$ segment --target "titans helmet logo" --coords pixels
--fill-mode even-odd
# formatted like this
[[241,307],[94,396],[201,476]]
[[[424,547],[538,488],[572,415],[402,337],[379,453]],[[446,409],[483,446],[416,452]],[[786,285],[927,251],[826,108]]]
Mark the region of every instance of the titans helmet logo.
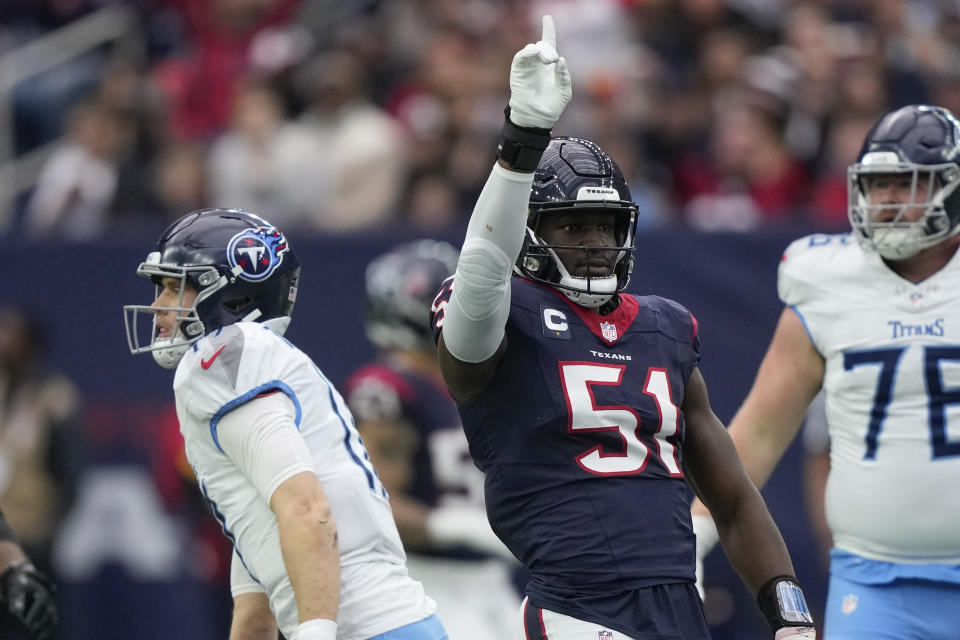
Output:
[[268,226],[262,226],[255,229],[248,229],[235,235],[228,244],[227,253],[228,262],[234,274],[245,280],[256,282],[264,280],[269,277],[282,262],[284,254],[288,251],[289,247],[285,237],[278,229]]

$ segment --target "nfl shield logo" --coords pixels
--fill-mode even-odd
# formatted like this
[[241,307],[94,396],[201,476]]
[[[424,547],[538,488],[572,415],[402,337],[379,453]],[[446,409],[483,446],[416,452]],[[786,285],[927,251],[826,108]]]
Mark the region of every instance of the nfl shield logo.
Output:
[[853,613],[857,609],[858,603],[858,596],[854,594],[847,594],[842,600],[842,613],[849,615]]
[[601,322],[600,327],[602,336],[606,341],[611,342],[616,341],[618,336],[616,327],[614,324],[607,322]]
[[599,630],[598,633],[598,640],[612,640],[613,636],[613,632],[606,630]]

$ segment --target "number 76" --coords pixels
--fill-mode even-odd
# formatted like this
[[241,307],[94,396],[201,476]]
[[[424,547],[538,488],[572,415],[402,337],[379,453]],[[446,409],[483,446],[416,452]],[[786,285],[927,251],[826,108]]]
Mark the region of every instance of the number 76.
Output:
[[[928,419],[932,448],[931,459],[960,456],[960,441],[952,442],[947,440],[946,424],[947,406],[953,404],[960,404],[960,387],[945,388],[940,366],[941,361],[960,361],[960,347],[924,347],[923,367],[928,398]],[[906,347],[896,348],[849,351],[843,353],[843,364],[846,371],[865,365],[881,365],[866,435],[865,461],[876,459],[878,437],[883,426],[892,397],[897,366]]]

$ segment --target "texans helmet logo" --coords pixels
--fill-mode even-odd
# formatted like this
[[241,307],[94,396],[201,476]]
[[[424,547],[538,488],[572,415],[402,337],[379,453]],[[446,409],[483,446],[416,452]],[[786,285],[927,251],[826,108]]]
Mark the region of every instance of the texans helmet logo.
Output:
[[248,229],[235,235],[228,244],[227,251],[228,262],[234,274],[245,280],[252,281],[261,281],[269,277],[283,261],[284,254],[289,250],[289,246],[284,235],[276,228],[268,226],[262,226],[255,229]]

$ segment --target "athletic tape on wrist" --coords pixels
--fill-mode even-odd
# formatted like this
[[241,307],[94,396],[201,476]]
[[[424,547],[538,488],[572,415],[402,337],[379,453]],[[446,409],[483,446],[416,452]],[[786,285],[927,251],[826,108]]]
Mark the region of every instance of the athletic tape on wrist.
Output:
[[312,619],[299,624],[293,637],[293,640],[336,640],[337,624],[335,621],[327,619]]

